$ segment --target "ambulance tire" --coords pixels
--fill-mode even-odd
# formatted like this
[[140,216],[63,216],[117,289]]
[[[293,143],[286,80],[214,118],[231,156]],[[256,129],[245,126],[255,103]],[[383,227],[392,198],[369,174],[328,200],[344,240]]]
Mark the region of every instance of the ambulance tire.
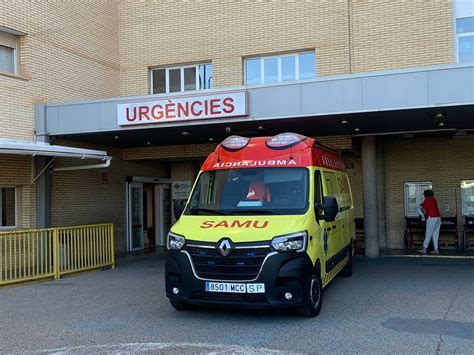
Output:
[[348,261],[344,268],[341,270],[340,275],[342,277],[351,277],[353,273],[353,257],[352,252],[350,252]]
[[181,302],[173,300],[169,300],[172,307],[177,311],[184,311],[191,310],[192,308],[192,306],[188,304]]
[[323,289],[319,269],[315,268],[311,277],[310,284],[310,296],[306,304],[297,308],[297,315],[303,317],[312,318],[318,316],[321,310],[323,298]]

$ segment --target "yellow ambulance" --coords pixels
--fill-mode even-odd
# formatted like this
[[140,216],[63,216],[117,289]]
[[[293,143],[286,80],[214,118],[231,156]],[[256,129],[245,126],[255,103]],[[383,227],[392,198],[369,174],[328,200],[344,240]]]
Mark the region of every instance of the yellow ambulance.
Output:
[[254,308],[291,307],[299,314],[308,317],[316,317],[321,309],[324,289],[337,274],[346,277],[352,276],[355,232],[353,203],[350,186],[344,163],[338,153],[319,144],[317,140],[293,133],[284,133],[271,137],[251,138],[232,136],[224,140],[205,161],[184,208],[178,211],[180,217],[169,233],[167,242],[168,252],[165,271],[167,296],[175,310],[185,310],[195,305]]

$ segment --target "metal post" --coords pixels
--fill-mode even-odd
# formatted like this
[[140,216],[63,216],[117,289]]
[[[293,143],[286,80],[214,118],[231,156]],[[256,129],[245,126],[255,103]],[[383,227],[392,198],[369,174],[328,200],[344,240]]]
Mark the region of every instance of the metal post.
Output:
[[53,261],[54,277],[57,281],[60,277],[60,263],[59,252],[60,254],[59,245],[59,235],[58,230],[56,227],[53,231],[53,251],[54,249],[53,257]]

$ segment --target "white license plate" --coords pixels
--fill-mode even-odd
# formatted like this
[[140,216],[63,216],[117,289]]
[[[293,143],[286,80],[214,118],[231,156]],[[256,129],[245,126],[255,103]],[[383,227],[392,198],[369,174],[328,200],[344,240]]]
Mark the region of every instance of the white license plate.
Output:
[[213,292],[236,293],[265,293],[265,287],[264,283],[232,283],[210,282],[205,282],[205,288],[206,292]]

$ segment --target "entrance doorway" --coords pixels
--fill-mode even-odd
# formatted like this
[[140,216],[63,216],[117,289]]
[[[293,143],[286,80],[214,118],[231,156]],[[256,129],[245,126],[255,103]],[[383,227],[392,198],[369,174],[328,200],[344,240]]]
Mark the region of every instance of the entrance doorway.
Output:
[[150,249],[166,245],[166,236],[171,227],[171,182],[166,179],[160,179],[141,177],[130,177],[127,182],[127,233],[128,251],[136,251],[146,249]]

